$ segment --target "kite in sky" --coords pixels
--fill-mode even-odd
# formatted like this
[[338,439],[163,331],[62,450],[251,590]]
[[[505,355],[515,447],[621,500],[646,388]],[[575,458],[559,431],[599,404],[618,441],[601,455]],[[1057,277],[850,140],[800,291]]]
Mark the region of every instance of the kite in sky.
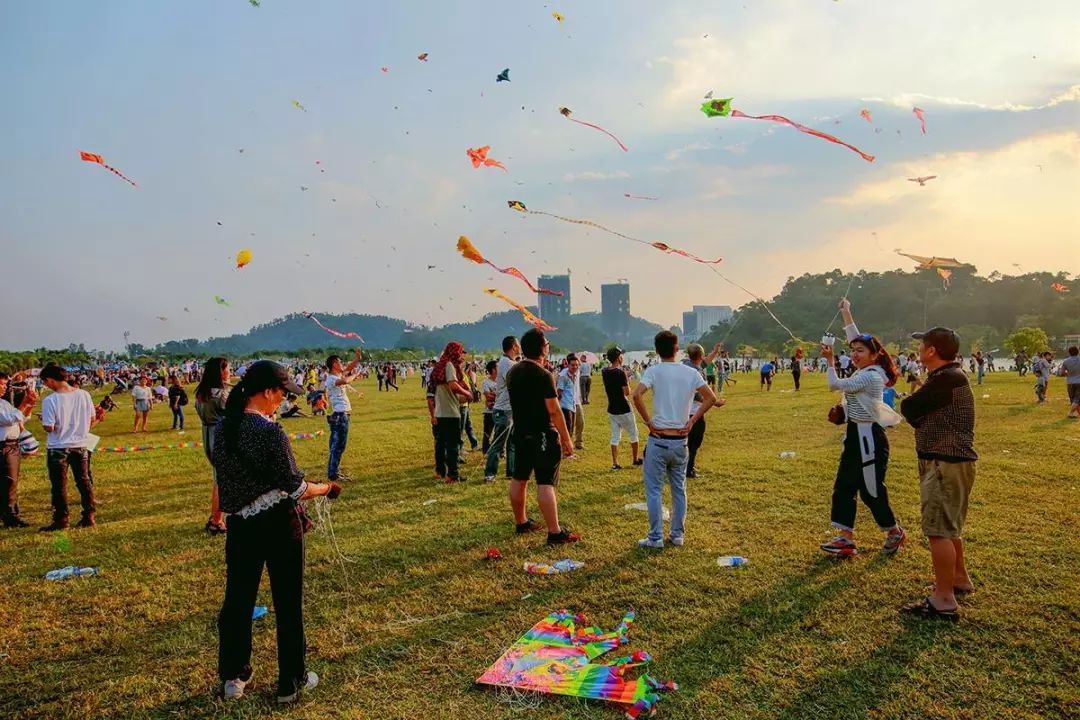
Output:
[[489,144],[478,148],[470,148],[466,150],[474,168],[478,168],[482,166],[497,167],[506,171],[505,166],[500,162],[494,159],[486,157],[490,148]]
[[305,107],[301,104],[299,100],[293,100],[291,101],[294,108],[300,109],[301,110],[306,113],[307,111]]
[[933,256],[920,256],[906,253],[896,250],[897,254],[912,259],[918,263],[917,269],[942,268],[957,268],[964,267],[964,264],[954,258],[944,258]]
[[872,124],[872,117],[871,112],[867,109],[863,109],[860,113],[860,115],[863,119]]
[[520,304],[493,288],[487,288],[482,292],[502,300],[518,310],[522,315],[525,321],[542,331],[553,331],[558,329],[549,325],[529,311],[525,306]]
[[429,53],[425,52],[421,52],[417,57],[419,61],[426,62],[428,59]]
[[81,160],[98,164],[113,173],[133,186],[138,188],[138,185],[113,167],[105,163],[103,158],[100,154],[89,153],[84,151],[80,151],[80,156]]
[[457,243],[457,249],[464,258],[478,264],[487,264],[499,272],[518,278],[527,285],[533,293],[557,296],[563,296],[562,292],[549,289],[537,289],[524,274],[514,267],[501,268],[485,258],[466,236],[461,235]]
[[163,322],[167,321],[167,317],[163,316],[156,316],[158,320],[163,321]]
[[609,131],[595,124],[584,121],[578,120],[572,117],[572,111],[568,108],[564,106],[559,108],[559,112],[570,121],[595,129],[611,137],[625,153],[628,149],[619,138]]
[[634,195],[630,193],[624,193],[624,197],[630,199],[645,200],[649,200],[654,201],[659,199],[657,197],[647,196]]
[[927,182],[938,177],[939,176],[934,175],[932,176],[923,176],[912,178],[908,178],[908,182],[914,182],[918,183],[920,187],[924,187]]
[[1069,288],[1065,285],[1061,283],[1055,283],[1050,286],[1053,291],[1060,293],[1065,293],[1069,292]]
[[387,66],[382,66],[380,69],[382,73],[386,74],[389,73],[389,67]]
[[561,24],[564,22],[565,18],[562,14],[554,10],[551,14],[556,21]]
[[847,148],[858,154],[866,161],[873,162],[875,158],[852,145],[841,140],[834,136],[795,122],[783,116],[773,115],[753,116],[732,108],[732,98],[710,100],[702,103],[700,110],[708,117],[727,116],[747,119],[764,120],[788,125],[801,132]]
[[227,307],[231,307],[230,303],[224,298],[216,295],[215,294],[214,299],[217,304]]
[[943,280],[943,285],[944,289],[948,289],[953,272],[950,270],[940,267],[935,267],[936,271]]
[[916,116],[920,122],[922,134],[927,134],[925,117],[924,110],[918,107],[913,107],[912,111]]
[[722,257],[715,260],[707,260],[682,250],[671,247],[661,242],[650,242],[623,234],[589,220],[574,219],[536,210],[530,210],[520,201],[512,200],[507,202],[510,208],[523,213],[544,215],[570,223],[590,226],[620,237],[653,247],[664,252],[683,256],[703,264],[713,265],[722,262]]
[[252,6],[257,8],[260,7],[260,0],[249,0],[249,4]]
[[252,251],[249,249],[241,249],[236,256],[236,265],[237,269],[242,268],[251,262],[252,258]]
[[587,286],[583,286],[585,290],[591,294],[594,292]]
[[505,81],[510,82],[509,74],[510,70],[509,68],[506,68],[500,72],[497,76],[497,82]]
[[336,337],[344,339],[355,339],[364,344],[363,338],[358,334],[354,332],[341,332],[327,327],[316,318],[313,313],[307,312],[302,312],[302,315],[307,318],[312,320],[317,326],[326,332]]
[[652,659],[648,653],[640,650],[607,663],[591,661],[627,643],[629,630],[635,619],[633,610],[626,613],[613,632],[605,633],[598,627],[585,627],[585,617],[564,611],[552,612],[511,645],[476,681],[480,684],[607,701],[625,706],[626,716],[631,719],[644,718],[654,714],[662,692],[678,690],[676,683],[659,681],[646,674],[636,679],[627,679],[627,669],[647,665]]

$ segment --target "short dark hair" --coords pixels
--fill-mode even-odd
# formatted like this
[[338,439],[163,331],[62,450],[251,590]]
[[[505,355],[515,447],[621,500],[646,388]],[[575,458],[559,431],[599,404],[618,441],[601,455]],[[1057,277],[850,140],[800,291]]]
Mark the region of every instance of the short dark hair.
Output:
[[502,343],[502,349],[504,353],[508,353],[514,346],[518,341],[515,336],[510,335],[503,338]]
[[569,353],[566,357],[566,359],[567,363],[568,363],[575,360],[579,360],[579,359],[576,354],[572,353]]
[[655,350],[661,358],[673,358],[678,340],[677,336],[672,332],[668,330],[663,330],[656,334],[654,341]]
[[69,378],[67,371],[58,365],[54,364],[48,364],[40,371],[40,377],[44,380],[51,379],[60,382],[66,382]]
[[325,368],[330,371],[335,361],[341,361],[341,356],[334,354],[328,356],[325,363]]
[[612,347],[607,350],[606,355],[609,362],[613,363],[619,356],[623,355],[622,349],[616,346],[617,347]]
[[3,371],[0,371],[0,380],[8,379],[10,378],[9,374]]
[[485,366],[486,372],[490,373],[492,370],[497,369],[498,361],[494,360],[489,360]]
[[1067,349],[1068,355],[1075,356],[1080,355],[1080,347],[1076,346],[1071,346]]
[[933,347],[940,358],[947,362],[953,361],[959,353],[960,339],[959,335],[951,329],[945,327],[937,326],[925,332],[911,334],[913,338],[922,341],[927,347]]
[[542,354],[545,341],[545,335],[541,330],[534,328],[527,331],[521,336],[520,341],[522,352],[526,358],[533,359],[539,359]]

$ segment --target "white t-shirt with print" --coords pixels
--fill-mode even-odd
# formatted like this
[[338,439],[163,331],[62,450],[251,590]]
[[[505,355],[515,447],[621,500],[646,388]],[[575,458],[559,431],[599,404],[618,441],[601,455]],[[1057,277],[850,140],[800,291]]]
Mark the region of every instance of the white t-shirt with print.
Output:
[[707,383],[697,369],[675,362],[660,362],[647,368],[640,381],[642,385],[650,389],[653,395],[653,404],[652,425],[661,429],[680,429],[684,427],[691,416],[691,409],[695,392]]
[[90,393],[80,389],[69,392],[53,392],[42,400],[41,422],[45,426],[53,426],[53,431],[48,433],[46,445],[47,449],[62,449],[86,447],[89,443],[89,431],[96,412]]

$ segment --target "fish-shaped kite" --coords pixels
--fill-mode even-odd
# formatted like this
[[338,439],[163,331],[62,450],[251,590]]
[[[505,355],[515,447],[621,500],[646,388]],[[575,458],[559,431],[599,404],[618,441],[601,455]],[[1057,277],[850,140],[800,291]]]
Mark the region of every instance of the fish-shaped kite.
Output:
[[523,305],[506,296],[493,288],[487,288],[482,292],[502,300],[518,310],[525,321],[542,331],[554,331],[556,328],[547,324],[543,320],[532,313]]
[[312,320],[317,326],[326,332],[336,337],[344,339],[355,339],[364,344],[363,338],[358,334],[354,332],[343,332],[335,330],[326,326],[317,319],[312,312],[305,312],[300,313],[305,317]]
[[500,162],[492,158],[488,158],[487,154],[491,148],[488,144],[479,148],[468,148],[466,152],[471,161],[474,168],[478,168],[482,166],[497,167],[506,171],[505,166]]
[[305,107],[301,104],[299,100],[293,100],[291,102],[293,107],[302,111],[306,113],[307,111]]
[[913,107],[912,111],[916,116],[920,122],[922,134],[927,134],[925,117],[924,110],[918,107]]
[[771,115],[755,116],[746,114],[732,107],[733,98],[712,99],[701,104],[700,110],[708,117],[727,116],[739,118],[769,121],[788,125],[803,133],[843,146],[856,153],[869,162],[873,162],[875,157],[834,136],[806,126],[779,115]]
[[863,119],[872,124],[872,117],[871,112],[867,109],[863,109],[860,113],[860,115]]
[[561,24],[565,21],[565,16],[560,13],[554,10],[551,14],[554,19]]
[[128,178],[119,171],[110,165],[106,164],[102,156],[98,154],[80,151],[80,156],[81,160],[98,164],[132,185],[135,187],[139,187],[136,183]]
[[496,76],[497,82],[507,81],[505,82],[510,82],[509,74],[510,70],[509,68],[505,68]]
[[539,289],[534,286],[523,273],[513,266],[502,268],[485,258],[466,236],[461,235],[457,243],[457,249],[464,258],[478,264],[486,264],[501,273],[516,277],[527,285],[533,293],[562,297],[564,293],[546,288]]
[[900,255],[912,259],[918,263],[917,269],[942,268],[957,268],[964,267],[966,263],[963,263],[954,258],[947,258],[932,256],[920,256],[903,252],[898,249],[895,252]]
[[228,307],[231,307],[230,303],[224,298],[219,296],[215,295],[214,300],[217,304]]
[[426,62],[428,59],[429,53],[425,52],[421,52],[417,57],[419,61]]
[[1058,283],[1054,283],[1050,286],[1053,291],[1060,293],[1065,293],[1069,292],[1069,288],[1065,285],[1059,282]]
[[239,251],[236,256],[236,268],[239,269],[244,267],[251,262],[253,254],[251,250],[246,248]]
[[918,183],[919,186],[925,186],[926,182],[937,178],[938,176],[935,175],[931,176],[923,176],[911,178],[906,179],[910,182]]
[[628,149],[619,138],[609,131],[598,125],[588,122],[576,119],[572,117],[572,111],[567,107],[564,106],[559,108],[559,112],[569,120],[578,124],[595,129],[611,137],[625,153]]

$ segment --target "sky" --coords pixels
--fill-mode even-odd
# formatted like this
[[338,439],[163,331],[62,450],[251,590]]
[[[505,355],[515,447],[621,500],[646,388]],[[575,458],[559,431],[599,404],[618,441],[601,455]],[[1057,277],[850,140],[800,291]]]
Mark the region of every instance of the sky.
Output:
[[[1044,270],[1080,273],[1080,4],[1072,0],[1015,1],[709,0],[669,3],[597,0],[564,2],[284,0],[186,0],[182,2],[0,3],[0,135],[8,140],[0,186],[0,234],[6,269],[0,302],[8,311],[0,346],[11,349],[84,343],[88,348],[119,349],[125,330],[140,344],[232,334],[296,311],[384,314],[427,326],[472,320],[507,307],[481,290],[492,286],[528,305],[536,300],[520,282],[460,259],[454,244],[463,233],[495,264],[516,266],[529,276],[572,270],[573,312],[599,310],[601,282],[630,281],[632,313],[671,326],[694,304],[743,305],[750,297],[696,263],[581,225],[511,211],[507,199],[723,261],[721,272],[758,295],[771,298],[789,276],[832,270],[912,268],[895,250],[960,258],[984,274]],[[710,90],[749,115],[780,114],[841,138],[877,157],[872,164],[842,147],[763,120],[705,117],[698,108]],[[508,168],[472,167],[464,150],[484,145]],[[629,149],[558,114],[560,106],[615,133]],[[91,151],[138,183],[137,189],[77,154]],[[237,271],[233,257],[243,247],[254,251],[252,264]],[[912,106],[924,108],[928,132],[922,134]],[[938,175],[921,188],[907,177]],[[511,82],[495,82],[508,66]]]

